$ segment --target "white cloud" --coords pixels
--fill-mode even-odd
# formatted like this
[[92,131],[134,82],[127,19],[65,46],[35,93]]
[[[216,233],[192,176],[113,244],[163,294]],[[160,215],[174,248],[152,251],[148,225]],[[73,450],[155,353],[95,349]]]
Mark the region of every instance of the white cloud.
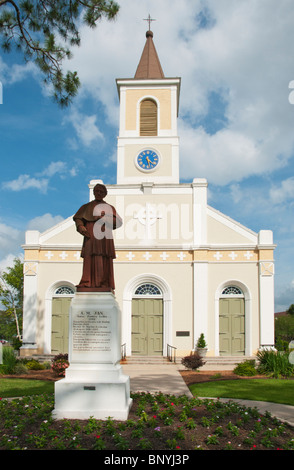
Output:
[[9,267],[13,267],[15,258],[18,258],[23,259],[23,255],[22,253],[14,254],[11,253],[7,255],[2,259],[0,261],[0,272],[3,271],[7,271],[5,270]]
[[43,232],[64,220],[64,218],[58,215],[54,217],[51,213],[47,213],[41,216],[38,216],[30,220],[27,225],[27,230],[37,230],[41,232]]
[[272,201],[277,204],[280,204],[287,201],[287,200],[294,199],[294,177],[291,177],[287,179],[282,181],[279,186],[274,186],[274,187],[270,189],[270,196]]
[[47,168],[42,172],[41,171],[40,175],[46,175],[49,177],[51,177],[55,175],[56,174],[63,174],[67,172],[67,165],[65,162],[61,161],[56,161],[58,162],[51,162]]
[[210,183],[225,185],[233,181],[239,181],[251,174],[262,173],[263,169],[258,160],[261,154],[261,151],[253,140],[246,135],[227,129],[223,129],[212,135],[207,134],[201,126],[196,129],[185,125],[184,122],[180,123],[181,145],[181,170],[181,176],[190,180],[193,173],[198,177],[208,177]]
[[3,84],[7,85],[11,85],[15,83],[20,82],[29,77],[33,76],[38,77],[39,73],[37,66],[32,62],[28,62],[24,64],[14,64],[9,67],[0,57],[0,77]]
[[34,177],[32,177],[26,174],[22,174],[17,178],[13,180],[6,182],[5,181],[2,185],[3,189],[6,189],[14,191],[20,191],[30,189],[38,189],[41,193],[46,193],[48,188],[48,184],[49,180],[47,178],[43,178],[39,179]]
[[19,175],[16,179],[2,183],[2,188],[5,189],[15,191],[20,191],[30,189],[36,189],[45,194],[47,193],[49,187],[50,179],[57,175],[63,179],[68,176],[73,177],[77,175],[77,169],[75,166],[69,169],[68,168],[67,163],[60,161],[55,162],[51,162],[42,172],[36,173],[35,177],[26,174]]
[[21,243],[24,243],[24,234],[22,231],[1,222],[0,223],[0,270],[4,270],[8,267],[12,267],[14,263],[13,262],[16,257],[22,257]]
[[3,223],[0,223],[0,249],[8,252],[12,249],[10,248],[15,246],[15,244],[20,244],[22,239],[22,232],[19,230],[7,225]]
[[64,120],[64,122],[70,122],[73,126],[77,134],[79,140],[87,147],[91,146],[95,142],[103,140],[103,135],[100,131],[97,125],[97,115],[88,116],[80,112],[76,109],[72,109],[68,115]]

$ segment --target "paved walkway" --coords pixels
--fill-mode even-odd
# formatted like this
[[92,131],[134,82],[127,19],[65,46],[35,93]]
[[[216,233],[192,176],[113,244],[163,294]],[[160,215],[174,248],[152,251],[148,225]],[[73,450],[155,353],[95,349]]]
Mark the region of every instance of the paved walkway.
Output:
[[[179,371],[183,366],[174,364],[162,365],[152,365],[130,364],[128,365],[122,365],[123,372],[130,377],[131,392],[135,392],[142,391],[152,393],[161,392],[167,394],[193,396],[185,383]],[[242,405],[253,408],[257,408],[263,415],[267,410],[273,416],[294,426],[294,407],[292,406],[259,401],[243,400],[237,399],[236,401]],[[223,401],[231,401],[231,399],[220,399]]]

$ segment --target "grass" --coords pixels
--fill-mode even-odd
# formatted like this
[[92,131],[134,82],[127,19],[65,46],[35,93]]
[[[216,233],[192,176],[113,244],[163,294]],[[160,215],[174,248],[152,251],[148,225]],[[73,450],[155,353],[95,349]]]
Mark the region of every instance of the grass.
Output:
[[40,380],[18,379],[16,378],[11,379],[0,378],[0,398],[16,397],[20,397],[27,396],[36,395],[44,393],[53,393],[54,389],[54,383],[52,382]]
[[245,380],[228,380],[199,383],[194,384],[189,387],[194,396],[202,397],[231,398],[251,400],[272,402],[275,403],[286,404],[294,406],[294,380],[280,379],[247,379]]
[[[251,400],[264,401],[276,403],[286,404],[294,406],[294,380],[278,379],[247,379],[245,380],[230,380],[214,381],[194,384],[189,387],[193,395],[200,397],[231,398]],[[54,383],[48,381],[24,379],[2,379],[0,381],[0,397],[16,397],[27,396],[45,393],[54,393]]]

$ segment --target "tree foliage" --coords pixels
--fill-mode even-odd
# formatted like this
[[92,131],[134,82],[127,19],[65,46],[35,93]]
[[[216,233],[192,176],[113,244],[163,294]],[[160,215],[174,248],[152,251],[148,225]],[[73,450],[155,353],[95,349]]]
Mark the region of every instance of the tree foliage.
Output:
[[287,350],[289,345],[290,341],[294,340],[294,315],[285,315],[287,316],[282,316],[275,319],[275,343],[276,347],[280,350]]
[[6,271],[0,272],[0,300],[1,304],[0,321],[0,331],[6,338],[4,339],[12,339],[12,336],[16,335],[19,339],[21,335],[21,329],[23,306],[23,263],[19,258],[15,258],[13,267],[8,267]]
[[77,93],[80,83],[77,72],[68,71],[65,75],[62,69],[62,64],[64,60],[71,57],[70,47],[80,45],[79,25],[83,22],[93,29],[99,20],[104,17],[109,20],[114,19],[118,12],[119,8],[118,4],[112,0],[24,0],[20,1],[6,0],[0,0],[0,34],[2,41],[2,49],[8,53],[14,47],[23,53],[25,61],[33,61],[39,67],[43,74],[45,83],[53,86],[53,97],[62,106],[68,106],[72,99]]
[[294,316],[294,304],[291,304],[287,310],[286,313],[290,315]]

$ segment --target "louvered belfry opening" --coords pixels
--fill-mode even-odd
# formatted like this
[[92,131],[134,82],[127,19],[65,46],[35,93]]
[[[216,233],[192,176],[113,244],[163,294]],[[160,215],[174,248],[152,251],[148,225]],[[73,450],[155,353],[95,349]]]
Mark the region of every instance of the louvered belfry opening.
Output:
[[142,101],[140,109],[140,136],[157,136],[157,106],[156,102],[151,99],[147,99]]

